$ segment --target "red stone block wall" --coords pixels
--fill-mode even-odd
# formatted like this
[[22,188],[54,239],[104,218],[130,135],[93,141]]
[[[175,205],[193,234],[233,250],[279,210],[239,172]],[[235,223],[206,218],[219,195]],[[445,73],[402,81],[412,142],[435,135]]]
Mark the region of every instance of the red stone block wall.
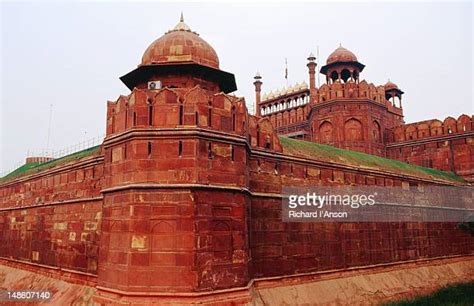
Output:
[[40,264],[90,273],[97,274],[102,200],[94,201],[79,201],[75,203],[55,205],[48,205],[25,209],[19,209],[0,212],[1,217],[0,256]]
[[354,150],[384,157],[385,153],[384,135],[387,129],[399,125],[402,121],[400,114],[390,111],[386,105],[368,100],[335,100],[337,101],[321,102],[314,105],[309,121],[311,122],[312,140],[319,143],[327,144],[346,149]]
[[284,159],[272,159],[254,156],[250,162],[250,184],[253,194],[250,205],[249,236],[251,259],[251,277],[264,277],[351,267],[452,255],[469,254],[474,251],[474,239],[467,233],[458,229],[457,223],[443,223],[439,222],[423,223],[390,222],[381,223],[366,222],[356,223],[322,223],[314,222],[290,223],[282,222],[281,213],[282,198],[278,196],[284,186],[322,186],[351,185],[382,186],[387,188],[422,185],[430,183],[395,176],[391,177],[358,171],[330,168],[322,166],[292,162]]
[[379,223],[320,223],[316,222],[294,223],[285,223],[281,221],[281,199],[262,198],[252,198],[251,207],[250,246],[252,257],[252,277],[265,277],[352,267],[394,262],[423,258],[429,258],[472,253],[474,249],[473,239],[469,234],[458,229],[457,223],[397,223],[393,222]]
[[248,242],[247,215],[248,199],[246,195],[238,191],[220,191],[213,188],[193,191],[184,188],[174,189],[158,189],[150,187],[107,193],[104,198],[103,219],[100,254],[100,268],[98,282],[100,286],[131,291],[161,291],[172,292],[212,290],[245,285],[248,281]]
[[189,89],[166,89],[155,92],[135,89],[129,97],[120,97],[115,103],[109,103],[107,135],[104,143],[105,161],[103,234],[101,238],[100,267],[98,282],[100,286],[127,291],[150,291],[183,292],[219,289],[245,285],[249,280],[247,271],[248,251],[246,214],[247,198],[241,191],[247,187],[247,139],[257,146],[281,149],[278,139],[272,131],[268,120],[259,122],[249,117],[243,100],[230,96],[213,93],[198,87]]
[[39,205],[43,205],[48,203],[95,197],[100,196],[101,184],[103,177],[103,158],[98,156],[58,168],[48,170],[22,178],[12,180],[0,185],[0,208],[9,208]]
[[98,284],[106,287],[130,291],[193,291],[197,286],[199,272],[196,268],[194,251],[196,247],[196,238],[194,216],[196,208],[194,204],[192,192],[185,189],[164,189],[148,188],[134,190],[130,189],[106,194],[104,198],[103,217]]
[[198,272],[198,290],[211,290],[245,286],[250,281],[248,272],[249,258],[249,239],[248,222],[250,202],[248,195],[239,191],[221,191],[210,189],[194,191],[195,201],[195,214],[194,219],[196,231],[196,268]]
[[426,167],[455,172],[470,182],[474,182],[474,130],[472,118],[462,114],[457,120],[451,117],[446,118],[443,123],[438,120],[432,120],[409,124],[390,130],[388,134],[387,157]]
[[99,154],[88,158],[38,173],[9,181],[0,186],[0,237],[1,243],[0,256],[18,260],[90,273],[97,274],[102,198],[100,194],[103,175],[103,159]]

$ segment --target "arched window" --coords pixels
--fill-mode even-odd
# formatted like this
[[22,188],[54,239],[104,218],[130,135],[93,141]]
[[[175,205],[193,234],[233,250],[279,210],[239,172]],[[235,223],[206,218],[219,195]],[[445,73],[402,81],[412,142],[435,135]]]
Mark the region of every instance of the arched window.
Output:
[[373,123],[372,132],[373,136],[373,140],[377,142],[380,142],[381,140],[381,130],[380,126],[378,122],[374,120]]
[[357,70],[353,71],[353,79],[357,81],[359,79],[359,75],[357,71],[355,71]]
[[347,82],[351,76],[351,74],[349,70],[347,69],[343,69],[341,73],[341,77],[344,82]]
[[356,119],[352,118],[347,121],[344,126],[344,130],[345,140],[348,141],[358,141],[363,140],[362,125],[360,121]]
[[319,128],[320,140],[323,143],[330,143],[334,140],[333,133],[333,126],[330,122],[326,121],[324,121],[320,126]]

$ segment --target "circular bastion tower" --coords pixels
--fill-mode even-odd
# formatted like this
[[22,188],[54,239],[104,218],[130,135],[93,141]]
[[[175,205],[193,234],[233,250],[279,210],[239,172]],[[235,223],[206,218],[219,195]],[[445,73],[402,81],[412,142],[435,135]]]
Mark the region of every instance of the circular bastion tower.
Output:
[[248,227],[247,220],[249,198],[248,194],[247,153],[249,143],[258,142],[249,131],[249,116],[243,99],[226,94],[236,90],[234,75],[219,69],[219,59],[214,49],[186,24],[182,18],[175,27],[153,42],[146,50],[138,67],[120,78],[132,92],[107,105],[107,135],[104,142],[105,165],[103,218],[99,264],[97,302],[104,303],[117,300],[130,301],[139,298],[161,298],[165,301],[202,297],[204,292],[248,285],[249,277]]

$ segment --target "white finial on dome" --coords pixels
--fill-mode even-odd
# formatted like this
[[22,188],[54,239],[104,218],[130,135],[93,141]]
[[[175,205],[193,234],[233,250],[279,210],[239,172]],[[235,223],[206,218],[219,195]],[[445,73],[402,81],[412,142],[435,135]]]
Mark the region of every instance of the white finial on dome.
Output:
[[184,24],[184,19],[183,12],[181,12],[180,19],[179,23],[174,27],[172,31],[191,31],[190,27],[185,23]]

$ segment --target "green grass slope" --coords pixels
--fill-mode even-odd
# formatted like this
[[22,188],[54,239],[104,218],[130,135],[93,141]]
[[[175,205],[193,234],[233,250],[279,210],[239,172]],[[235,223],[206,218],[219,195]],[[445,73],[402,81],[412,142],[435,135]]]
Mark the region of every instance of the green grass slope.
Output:
[[60,165],[70,162],[82,159],[82,158],[96,154],[100,151],[100,145],[98,145],[75,153],[43,163],[36,162],[23,165],[1,178],[0,179],[0,183],[23,176],[35,173],[49,169],[54,167]]
[[451,172],[447,172],[425,167],[418,166],[395,160],[380,157],[355,151],[342,149],[327,145],[311,142],[293,139],[281,136],[280,139],[284,153],[318,160],[337,163],[369,169],[376,170],[380,170],[430,179],[436,179],[459,183],[465,183],[464,179]]

